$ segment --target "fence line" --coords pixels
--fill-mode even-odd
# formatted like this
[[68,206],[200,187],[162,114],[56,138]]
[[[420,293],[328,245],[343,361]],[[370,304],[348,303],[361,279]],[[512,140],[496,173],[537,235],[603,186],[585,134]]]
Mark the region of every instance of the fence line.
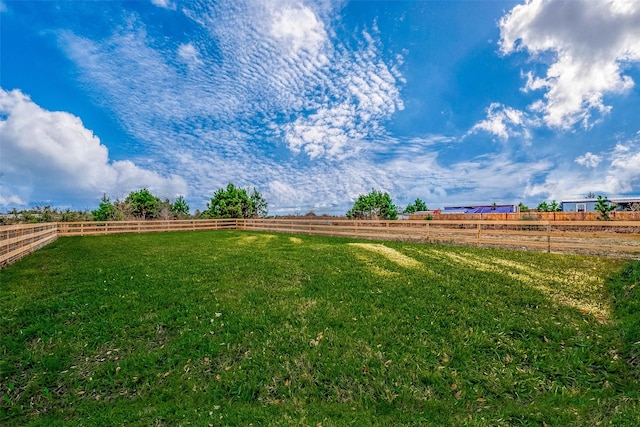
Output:
[[301,218],[297,219],[236,219],[157,221],[71,222],[1,226],[0,231],[0,267],[7,265],[52,242],[59,236],[81,236],[134,233],[210,230],[249,230],[284,233],[308,234],[354,238],[468,245],[480,247],[494,247],[564,253],[577,253],[623,257],[640,257],[640,221],[514,221],[442,220],[424,221],[410,220],[390,221]]
[[[481,213],[475,214],[455,213],[434,213],[430,214],[424,213],[409,214],[409,219],[414,220],[423,220],[428,217],[434,220],[446,220],[450,221],[457,220],[510,221],[596,221],[600,219],[601,214],[597,212],[539,212],[532,211],[528,212],[504,213]],[[640,211],[614,211],[609,214],[611,220],[618,221],[640,221]]]
[[640,221],[620,221],[612,222],[594,221],[586,222],[564,221],[484,221],[472,220],[446,221],[442,220],[422,221],[407,220],[403,221],[389,221],[294,219],[248,219],[238,221],[238,227],[247,230],[288,233],[327,235],[340,237],[469,245],[480,247],[494,247],[564,253],[576,253],[625,257],[640,256]]
[[181,231],[213,230],[228,229],[237,229],[237,219],[213,219],[211,220],[177,220],[159,221],[155,220],[149,221],[117,221],[95,222],[58,222],[58,234],[64,236],[83,236],[113,234],[136,233],[162,232]]
[[41,223],[39,224],[20,224],[0,227],[0,268],[12,263],[56,240],[58,235],[57,223]]

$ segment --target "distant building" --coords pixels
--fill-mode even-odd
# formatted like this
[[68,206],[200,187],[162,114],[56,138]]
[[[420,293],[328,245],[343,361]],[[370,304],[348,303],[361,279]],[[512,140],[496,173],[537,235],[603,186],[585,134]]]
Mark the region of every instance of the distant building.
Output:
[[512,213],[519,212],[519,206],[515,205],[482,205],[480,206],[468,206],[446,207],[441,211],[444,214],[462,213],[467,214],[500,213]]
[[[562,212],[595,212],[595,207],[597,203],[597,199],[590,198],[588,199],[583,199],[562,201]],[[609,202],[617,205],[616,211],[636,211],[640,210],[640,197],[628,197],[626,198],[613,198],[609,199]]]

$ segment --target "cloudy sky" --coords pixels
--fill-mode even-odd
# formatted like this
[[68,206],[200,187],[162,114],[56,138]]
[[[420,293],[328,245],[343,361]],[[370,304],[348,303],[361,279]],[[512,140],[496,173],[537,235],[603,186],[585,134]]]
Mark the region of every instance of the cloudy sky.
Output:
[[359,194],[375,189],[388,191],[398,206],[420,197],[432,208],[462,204],[523,203],[533,206],[544,200],[578,198],[592,192],[609,196],[640,195],[640,1],[404,1],[256,0],[20,1],[0,0],[0,210],[46,204],[77,209],[95,209],[102,195],[118,198],[145,187],[162,198],[184,195],[192,210],[205,208],[215,190],[229,183],[258,189],[268,201],[270,213],[345,213]]

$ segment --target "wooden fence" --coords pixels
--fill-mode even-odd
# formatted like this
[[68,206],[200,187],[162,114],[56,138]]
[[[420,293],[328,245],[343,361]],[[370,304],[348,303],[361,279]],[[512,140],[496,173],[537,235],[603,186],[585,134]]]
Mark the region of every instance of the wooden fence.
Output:
[[382,240],[407,241],[493,247],[563,253],[573,253],[632,258],[640,258],[640,221],[486,221],[462,220],[452,221],[436,220],[368,221],[337,219],[315,219],[297,218],[293,219],[232,219],[210,220],[90,222],[34,224],[4,226],[0,228],[0,266],[7,265],[53,241],[59,236],[81,236],[132,233],[236,229],[283,233],[308,234]]
[[20,224],[0,227],[0,267],[10,264],[46,245],[54,241],[58,235],[58,227],[57,223],[42,223],[38,224]]
[[494,247],[562,253],[588,254],[621,257],[640,257],[640,221],[594,221],[590,222],[556,221],[456,221],[435,220],[431,221],[378,221],[299,219],[248,219],[238,221],[238,228],[242,229],[286,233],[311,234],[371,239],[469,245],[480,247]]
[[155,220],[151,221],[117,221],[95,222],[61,222],[57,223],[59,236],[83,236],[113,234],[136,233],[162,232],[179,231],[215,230],[230,229],[237,229],[237,219],[212,219],[210,220],[177,220],[159,221]]
[[[598,221],[600,218],[600,213],[596,212],[518,212],[516,213],[484,213],[480,214],[450,213],[429,214],[419,213],[409,215],[409,219],[414,220],[424,220],[428,216],[434,220],[461,221],[472,220],[495,221]],[[611,220],[618,221],[640,221],[640,211],[614,211],[609,214]]]
[[0,268],[8,265],[52,242],[59,236],[81,236],[115,234],[184,231],[237,229],[237,219],[220,219],[218,220],[191,220],[169,221],[124,221],[102,222],[68,222],[33,224],[22,224],[6,226],[0,226]]

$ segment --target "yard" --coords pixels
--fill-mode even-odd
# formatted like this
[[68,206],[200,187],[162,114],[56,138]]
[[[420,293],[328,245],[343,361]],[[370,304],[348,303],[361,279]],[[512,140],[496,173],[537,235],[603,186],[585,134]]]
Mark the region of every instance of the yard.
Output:
[[639,347],[640,337],[640,263],[605,258],[430,245],[240,231],[189,232],[81,237],[64,237],[0,272],[0,423],[8,425],[325,425],[444,425],[495,426],[640,425]]

